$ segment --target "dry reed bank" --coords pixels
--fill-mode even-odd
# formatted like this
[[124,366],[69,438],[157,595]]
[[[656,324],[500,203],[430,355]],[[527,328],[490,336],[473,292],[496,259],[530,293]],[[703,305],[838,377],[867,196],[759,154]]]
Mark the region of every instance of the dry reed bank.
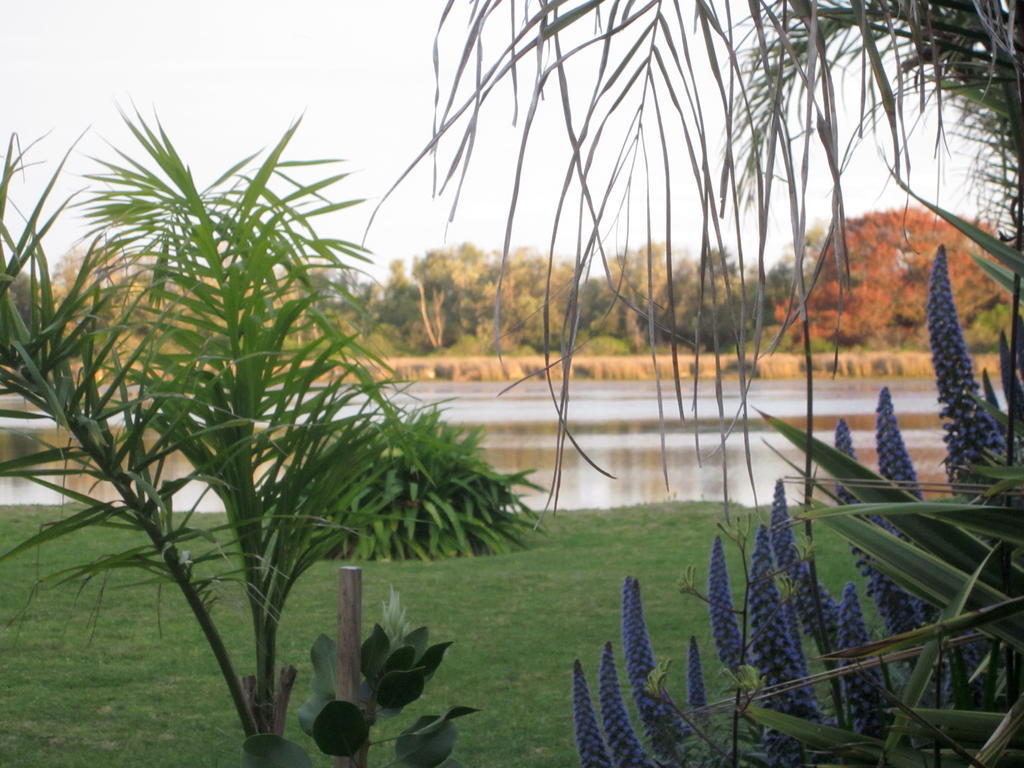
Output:
[[[492,356],[455,357],[397,357],[387,360],[395,377],[404,380],[507,381],[519,379],[542,370],[545,364],[543,355],[499,358]],[[933,371],[930,352],[849,352],[840,354],[837,361],[834,353],[821,353],[813,355],[813,370],[818,373],[836,375],[846,378],[887,377],[931,378]],[[650,356],[640,355],[617,356],[576,356],[573,362],[574,376],[579,379],[613,381],[654,379],[654,367]],[[802,355],[780,353],[761,358],[753,372],[756,377],[767,379],[800,378],[805,374]],[[678,363],[682,376],[714,377],[716,371],[716,361],[712,353],[699,356],[680,355]],[[976,370],[987,369],[992,375],[998,371],[998,356],[993,354],[975,355]],[[739,362],[735,354],[720,357],[721,372],[726,377],[739,375]],[[660,377],[670,377],[674,371],[671,355],[658,355],[657,366]],[[560,365],[553,368],[556,377],[561,375]],[[748,358],[745,363],[749,371],[752,367]]]

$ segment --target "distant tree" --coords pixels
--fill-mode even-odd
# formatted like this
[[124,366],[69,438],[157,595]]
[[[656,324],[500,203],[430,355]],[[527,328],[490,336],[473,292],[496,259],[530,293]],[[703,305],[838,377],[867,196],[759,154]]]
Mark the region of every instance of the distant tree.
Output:
[[[868,346],[881,348],[926,347],[924,312],[929,269],[936,250],[941,243],[947,247],[950,276],[964,323],[975,345],[990,346],[996,343],[995,334],[988,338],[984,326],[988,317],[1001,300],[999,290],[993,282],[980,278],[970,256],[976,249],[970,241],[951,226],[923,209],[907,208],[869,213],[847,221],[848,277],[842,273],[834,258],[827,258],[808,301],[812,339],[820,345],[836,342],[845,347]],[[775,296],[775,317],[780,322],[796,310],[789,297]]]
[[669,277],[664,244],[657,243],[646,249],[621,253],[610,266],[612,291],[616,304],[609,316],[613,323],[607,332],[611,335],[620,334],[636,352],[646,351],[652,339],[656,345],[669,344],[673,336],[683,349],[712,349],[717,343],[724,352],[736,346],[741,321],[749,328],[753,317],[741,317],[738,304],[739,274],[735,260],[712,249],[706,256],[703,263],[683,253],[673,253],[671,281]]
[[[536,349],[544,345],[545,288],[549,280],[549,263],[547,258],[529,249],[516,249],[506,259],[503,276],[500,255],[496,252],[487,253],[470,242],[456,246],[430,250],[414,259],[408,273],[404,261],[393,261],[387,280],[368,289],[367,302],[375,329],[405,351],[422,353],[447,349],[459,343],[462,348],[493,349],[495,336],[495,307],[500,295],[500,305],[498,338],[503,351],[508,352],[525,346]],[[572,265],[556,261],[550,272],[552,290],[560,293],[571,280]],[[548,326],[556,347],[562,324],[561,314],[548,317]]]
[[29,320],[31,309],[31,289],[28,274],[23,271],[15,278],[11,287],[11,291],[13,296],[15,309],[21,317],[27,324]]

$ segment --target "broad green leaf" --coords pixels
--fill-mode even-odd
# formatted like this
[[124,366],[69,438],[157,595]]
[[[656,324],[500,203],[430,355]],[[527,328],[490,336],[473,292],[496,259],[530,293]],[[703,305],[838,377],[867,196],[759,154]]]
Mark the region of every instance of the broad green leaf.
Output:
[[314,692],[333,696],[335,692],[337,668],[337,646],[336,641],[326,635],[322,634],[317,637],[311,648],[310,655],[313,668],[313,675],[311,681],[311,685]]
[[317,691],[313,691],[308,698],[298,710],[297,716],[301,729],[308,735],[313,736],[315,723],[317,718],[326,706],[335,699],[334,693],[326,695]]
[[380,707],[387,709],[400,709],[419,698],[424,690],[425,680],[425,675],[422,667],[411,670],[395,670],[388,672],[381,678],[376,691],[376,700]]
[[424,653],[419,661],[419,665],[423,668],[426,680],[429,680],[433,675],[442,662],[448,648],[453,644],[452,641],[448,641],[430,646]]
[[422,736],[432,733],[440,729],[446,721],[452,720],[481,710],[475,708],[460,706],[450,707],[448,711],[428,722],[424,722],[427,718],[420,718],[418,722],[423,722],[425,723],[414,730],[403,732],[409,735]]
[[81,452],[68,448],[49,448],[29,454],[13,458],[0,462],[0,476],[11,475],[24,469],[35,470],[45,464],[68,462],[72,462],[81,457]]
[[996,727],[990,737],[975,756],[978,761],[985,765],[995,766],[1017,739],[1018,745],[1020,740],[1016,738],[1024,725],[1024,695],[1017,698],[1017,700]]
[[941,208],[918,196],[907,187],[901,184],[908,193],[920,203],[952,225],[988,253],[1019,275],[1024,276],[1024,256],[1013,247],[975,225],[946,210]]
[[972,257],[975,262],[988,276],[1007,290],[1013,293],[1014,273],[1002,265],[972,253]]
[[429,634],[428,628],[425,625],[414,630],[405,636],[402,641],[403,644],[410,645],[414,647],[416,651],[417,662],[427,649]]
[[101,522],[111,515],[111,509],[105,505],[99,505],[88,508],[45,527],[40,532],[21,542],[9,550],[0,554],[0,562],[10,558],[24,551],[61,537],[81,528]]
[[[816,438],[812,438],[810,442],[813,460],[834,477],[841,479],[845,488],[860,501],[866,503],[894,503],[913,502],[917,500],[913,494],[892,484],[887,480],[840,451]],[[802,451],[807,448],[808,440],[805,432],[788,424],[783,420],[761,413],[762,417],[776,430]]]
[[49,419],[49,416],[43,413],[17,410],[4,409],[0,408],[0,418],[4,418],[24,420],[30,420]]
[[298,745],[279,736],[271,734],[257,734],[247,738],[243,744],[242,751],[242,768],[313,768],[312,763],[303,749]]
[[301,727],[307,734],[312,735],[315,721],[325,705],[336,698],[337,645],[334,640],[322,634],[314,642],[310,652],[313,668],[313,674],[311,680],[311,696],[298,710],[298,719]]
[[313,737],[320,750],[325,754],[343,757],[355,756],[368,739],[369,729],[363,713],[358,706],[350,702],[336,700],[328,703],[316,718],[313,729]]
[[416,656],[416,651],[414,647],[410,645],[402,645],[390,654],[385,662],[383,669],[385,673],[397,670],[408,670],[415,666]]
[[862,658],[892,652],[899,649],[920,644],[932,638],[963,634],[969,631],[1013,615],[1024,613],[1024,595],[983,609],[960,614],[955,618],[926,625],[917,629],[894,635],[856,647],[844,649],[830,654],[823,658],[837,659]]
[[[1018,546],[1024,546],[1024,527],[1020,522],[1020,510],[1011,507],[991,506],[969,503],[924,501],[912,503],[886,504],[864,504],[809,511],[803,515],[817,519],[854,514],[869,516],[877,515],[890,519],[898,526],[900,516],[912,514],[952,523],[984,535],[1006,540]],[[1024,472],[1019,475],[1024,480]]]
[[[914,707],[919,703],[929,679],[932,675],[941,650],[942,640],[940,636],[927,641],[916,661],[910,677],[900,694],[900,700],[907,707]],[[942,611],[942,620],[951,620],[962,612],[978,582],[979,576],[991,555],[984,562],[980,563],[969,579],[965,579],[955,596],[948,601]],[[891,749],[900,744],[902,736],[898,731],[892,729],[885,739],[886,749]]]
[[362,643],[360,661],[362,674],[369,681],[375,681],[381,673],[389,654],[390,644],[386,632],[379,624],[375,624],[370,636]]
[[[873,565],[891,577],[898,584],[938,605],[947,606],[954,603],[973,579],[972,575],[961,571],[939,558],[887,533],[876,524],[850,517],[832,517],[821,520],[820,524],[832,529],[868,554],[874,561]],[[1024,651],[1024,616],[1017,614],[985,625],[985,631]],[[1007,596],[988,584],[979,582],[974,587],[965,605],[972,610],[992,607],[1010,600]],[[986,561],[983,557],[975,565],[975,570]]]
[[434,768],[443,764],[452,752],[458,733],[456,727],[447,719],[437,728],[421,735],[417,734],[419,730],[435,722],[437,718],[429,715],[421,717],[397,739],[395,747],[396,764],[410,768]]
[[[894,519],[893,523],[916,544],[947,563],[969,574],[987,556],[989,549],[982,542],[955,526],[936,520],[929,520],[911,512]],[[815,438],[810,441],[812,459],[828,473],[842,481],[844,486],[861,502],[883,504],[906,504],[913,506],[918,500],[911,493],[895,486],[837,449]],[[769,424],[801,450],[806,450],[808,442],[806,433],[776,418],[762,414]],[[848,505],[837,510],[834,514],[849,515],[858,514],[856,506]],[[990,584],[999,578],[994,568],[983,574],[983,579]],[[797,517],[817,512],[801,513]]]
[[[914,714],[928,723],[939,728],[952,738],[966,746],[978,747],[988,740],[1008,715],[1004,712],[972,711],[924,708],[914,708]],[[931,733],[925,726],[911,719],[907,713],[897,710],[894,714],[901,729],[909,736],[917,738],[931,738]],[[1024,748],[1024,737],[1018,734],[1011,738],[1009,745],[1016,748]]]
[[868,759],[898,768],[921,768],[921,757],[916,751],[904,748],[886,749],[880,740],[838,728],[817,723],[762,707],[751,705],[744,710],[745,714],[756,723],[791,736],[812,748],[856,760]]

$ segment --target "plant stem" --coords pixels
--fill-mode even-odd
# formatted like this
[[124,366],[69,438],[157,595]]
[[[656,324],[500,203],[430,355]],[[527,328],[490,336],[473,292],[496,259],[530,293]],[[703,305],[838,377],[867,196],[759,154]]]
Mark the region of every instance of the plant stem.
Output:
[[[813,390],[814,383],[810,335],[809,313],[804,312],[802,325],[806,388],[806,443],[804,451],[804,494],[803,505],[805,509],[810,509],[813,495],[812,467],[813,443]],[[813,545],[813,527],[810,519],[804,519],[804,532],[809,546],[808,567],[808,578],[813,597],[814,617],[814,636],[820,655],[825,656],[831,653],[831,645],[826,626],[817,573]],[[831,694],[836,712],[841,722],[843,721],[842,693],[838,678],[833,677],[830,681]],[[831,671],[835,670],[835,662],[826,660],[824,663],[827,670]]]
[[66,419],[72,425],[70,430],[84,450],[93,458],[114,487],[127,508],[133,512],[136,522],[149,538],[155,549],[159,551],[171,577],[178,586],[198,623],[217,662],[235,707],[245,736],[251,736],[258,732],[255,720],[246,700],[239,678],[235,672],[229,653],[209,612],[193,583],[188,569],[181,559],[176,547],[168,544],[159,526],[152,522],[149,506],[133,489],[130,481],[118,466],[110,463],[109,454],[96,444],[87,430],[80,426],[78,419]]
[[[741,666],[747,664],[748,628],[750,588],[750,573],[746,550],[741,537],[737,536],[737,541],[740,552],[740,560],[742,564],[744,575],[744,585],[743,608],[741,613],[742,625],[741,635],[740,658],[739,662]],[[735,694],[735,700],[732,712],[731,753],[731,768],[738,768],[739,762],[739,726],[741,697],[743,692],[738,685]]]
[[[1024,250],[1024,139],[1017,131],[1017,183],[1014,212],[1015,240],[1014,247],[1019,251]],[[1013,382],[1017,381],[1017,349],[1021,342],[1018,331],[1020,306],[1021,276],[1015,271],[1013,282],[1010,339],[1010,375]],[[1005,651],[1007,694],[1007,707],[1019,698],[1019,683],[1017,665],[1018,655],[1008,644]],[[1006,459],[1008,467],[1014,465],[1014,455],[1016,411],[1018,405],[1015,401],[1016,386],[1008,386],[1008,423],[1006,443]],[[1010,594],[1012,563],[1012,548],[1005,541],[1001,543],[1000,560],[1004,593]],[[1024,63],[1019,53],[1015,61],[1018,108],[1024,107]],[[1024,20],[1018,16],[1024,9],[1024,3],[1017,0],[1018,26],[1024,32]]]
[[275,719],[275,678],[277,621],[266,610],[261,610],[258,616],[254,613],[254,625],[256,656],[256,677],[253,707],[256,725],[260,732],[268,733],[272,732]]
[[237,712],[245,737],[258,733],[256,722],[246,700],[239,678],[235,672],[229,653],[209,613],[200,596],[195,589],[185,568],[180,561],[177,549],[171,545],[163,551],[163,557],[172,577],[184,596],[207,641],[208,645],[216,660]]

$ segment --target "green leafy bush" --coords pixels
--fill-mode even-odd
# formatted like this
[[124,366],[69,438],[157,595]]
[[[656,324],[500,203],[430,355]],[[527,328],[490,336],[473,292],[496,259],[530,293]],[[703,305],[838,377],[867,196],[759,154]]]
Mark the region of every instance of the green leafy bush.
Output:
[[482,428],[467,429],[445,423],[436,407],[417,409],[402,416],[386,420],[378,428],[378,437],[384,444],[384,468],[361,498],[361,504],[377,504],[383,497],[385,506],[369,525],[353,534],[339,552],[344,556],[362,559],[425,559],[500,553],[521,546],[521,536],[534,527],[536,516],[523,502],[517,488],[539,488],[527,479],[528,471],[506,474],[495,471],[483,458],[480,443],[483,436]]
[[598,335],[588,340],[582,348],[581,352],[586,355],[605,356],[631,354],[633,350],[631,350],[628,342],[624,339],[608,335]]
[[[362,677],[358,702],[339,698],[337,687],[338,648],[336,641],[321,634],[312,645],[311,660],[313,665],[312,694],[298,712],[299,723],[324,755],[349,758],[351,768],[367,768],[370,747],[393,742],[395,757],[388,765],[409,768],[458,768],[459,764],[449,758],[459,734],[453,720],[478,711],[473,707],[451,706],[444,713],[423,715],[396,735],[373,738],[383,721],[401,715],[404,708],[420,699],[426,684],[438,669],[451,642],[430,644],[428,629],[424,625],[412,631],[397,594],[392,588],[390,602],[382,604],[384,616],[360,647],[359,666]],[[302,747],[278,734],[259,734],[247,738],[242,747],[242,768],[312,768],[312,762]]]

